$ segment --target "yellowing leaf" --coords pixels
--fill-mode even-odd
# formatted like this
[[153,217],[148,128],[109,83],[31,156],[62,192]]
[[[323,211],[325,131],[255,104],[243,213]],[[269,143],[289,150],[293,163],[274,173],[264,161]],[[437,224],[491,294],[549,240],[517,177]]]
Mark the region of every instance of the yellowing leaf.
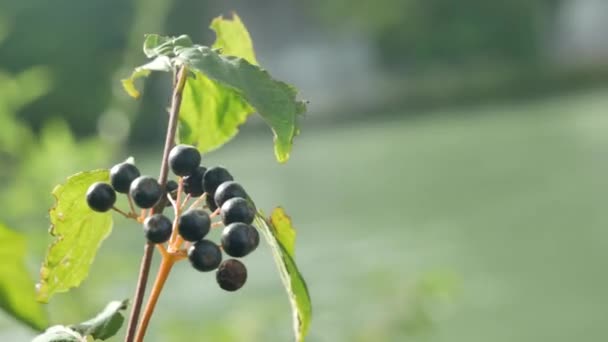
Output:
[[303,342],[308,331],[312,315],[312,307],[310,297],[306,283],[295,262],[294,246],[295,242],[295,232],[290,219],[281,207],[274,209],[269,219],[265,219],[260,211],[255,218],[255,224],[262,233],[270,246],[283,283],[291,303],[293,317],[295,338],[297,342]]
[[222,54],[229,56],[234,56],[243,58],[253,65],[258,65],[255,55],[252,41],[248,31],[239,17],[236,13],[232,13],[232,20],[221,17],[221,16],[214,19],[209,27],[214,30],[216,34],[216,40],[212,46],[215,49],[220,49]]

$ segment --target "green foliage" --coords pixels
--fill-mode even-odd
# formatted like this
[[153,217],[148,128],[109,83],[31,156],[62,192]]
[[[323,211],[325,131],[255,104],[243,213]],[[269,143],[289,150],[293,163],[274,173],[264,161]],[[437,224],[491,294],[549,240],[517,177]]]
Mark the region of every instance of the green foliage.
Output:
[[312,315],[312,310],[311,301],[307,286],[303,277],[299,271],[295,262],[295,230],[291,224],[291,220],[282,208],[279,207],[274,209],[270,217],[265,219],[263,213],[259,212],[255,219],[255,224],[262,232],[271,247],[276,264],[289,297],[293,313],[294,329],[296,341],[303,342],[307,333]]
[[103,311],[93,318],[85,322],[78,324],[69,326],[57,325],[49,328],[42,334],[36,337],[32,342],[80,342],[94,340],[105,340],[115,335],[123,324],[124,318],[121,312],[127,308],[128,300],[121,301],[113,301],[108,304]]
[[109,235],[112,225],[112,218],[111,213],[97,213],[91,210],[84,199],[88,187],[96,181],[109,181],[109,170],[97,170],[75,174],[68,178],[66,183],[58,186],[52,191],[57,201],[56,206],[50,210],[51,227],[50,234],[57,237],[50,247],[41,270],[41,280],[37,299],[42,302],[47,302],[54,293],[64,292],[80,284],[87,276],[92,262],[102,241]]
[[17,233],[0,224],[0,263],[0,308],[27,325],[37,330],[42,330],[47,324],[46,314],[42,309],[40,304],[35,301],[35,290],[34,283],[27,271],[25,266],[26,246],[24,237]]
[[85,322],[70,327],[84,336],[91,336],[96,339],[104,340],[109,338],[116,334],[124,322],[124,318],[121,311],[126,309],[128,305],[128,300],[121,301],[114,301],[109,303],[104,310],[95,317]]
[[[285,83],[275,80],[264,70],[255,64],[255,58],[250,37],[239,18],[235,17],[232,21],[217,18],[212,25],[218,36],[214,49],[199,45],[193,45],[187,36],[172,38],[155,35],[148,35],[144,44],[144,50],[147,56],[159,59],[135,69],[131,77],[123,81],[124,88],[130,95],[135,97],[139,95],[133,84],[135,79],[147,76],[150,71],[165,71],[169,67],[186,66],[193,72],[193,77],[188,79],[180,112],[181,122],[181,138],[184,143],[196,144],[202,152],[217,148],[231,139],[236,133],[238,128],[253,111],[257,111],[271,128],[274,134],[275,156],[279,162],[286,162],[289,157],[294,137],[298,134],[297,119],[306,109],[305,103],[296,100],[296,89]],[[219,52],[224,49],[229,52],[242,54],[242,56],[228,56]],[[149,65],[164,67],[156,69]],[[238,38],[243,41],[233,41]]]
[[[180,110],[180,140],[197,145],[202,152],[207,152],[219,147],[234,137],[238,132],[238,127],[246,121],[249,115],[255,111],[244,99],[232,89],[214,81],[202,73],[195,70],[195,77],[188,79],[184,90],[182,106]],[[248,32],[239,17],[235,14],[232,20],[227,20],[220,17],[214,19],[210,27],[216,32],[216,41],[212,47],[225,54],[243,58],[253,64],[257,64],[252,42]]]

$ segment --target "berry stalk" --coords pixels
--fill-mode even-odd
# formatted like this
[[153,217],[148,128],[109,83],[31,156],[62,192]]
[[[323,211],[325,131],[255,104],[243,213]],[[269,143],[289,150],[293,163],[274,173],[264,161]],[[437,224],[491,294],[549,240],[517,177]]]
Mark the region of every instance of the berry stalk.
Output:
[[[181,67],[177,73],[169,116],[169,120],[160,171],[160,175],[158,181],[164,191],[166,186],[168,173],[169,169],[168,162],[169,153],[174,144],[176,132],[178,124],[179,110],[181,105],[182,95],[187,76],[187,71],[185,67]],[[133,342],[137,328],[140,313],[145,292],[154,249],[154,245],[148,241],[145,246],[137,282],[136,291],[134,296],[132,310],[129,319],[125,342]],[[165,208],[159,207],[155,207],[150,212],[151,215],[155,212],[161,212]],[[143,337],[146,328],[144,328],[139,335]]]
[[135,342],[142,342],[146,332],[148,325],[157,302],[160,295],[172,268],[176,260],[171,256],[163,257],[158,272],[145,308],[140,325],[135,338]]

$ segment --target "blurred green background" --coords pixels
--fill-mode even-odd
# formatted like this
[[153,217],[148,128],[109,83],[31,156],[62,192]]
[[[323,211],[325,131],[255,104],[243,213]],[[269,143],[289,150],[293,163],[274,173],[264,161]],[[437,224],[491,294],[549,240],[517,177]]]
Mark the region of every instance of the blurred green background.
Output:
[[[28,236],[31,273],[35,277],[49,241],[47,209],[52,205],[51,188],[78,170],[110,166],[132,154],[145,174],[157,175],[169,96],[169,80],[161,76],[148,79],[142,101],[132,101],[121,90],[119,80],[144,60],[141,44],[144,33],[189,34],[195,41],[210,44],[214,35],[207,27],[212,18],[236,10],[250,30],[259,60],[273,75],[297,86],[310,104],[290,160],[285,166],[274,162],[270,131],[254,118],[243,127],[240,135],[221,150],[204,157],[205,165],[226,165],[264,209],[283,204],[298,229],[297,260],[307,280],[315,308],[309,341],[604,341],[608,339],[608,275],[604,272],[608,253],[608,40],[608,3],[603,0],[428,0],[326,1],[74,0],[1,0],[0,5],[0,186],[0,221]],[[265,247],[247,259],[250,280],[242,290],[232,295],[219,290],[212,275],[195,272],[181,263],[172,275],[152,321],[148,341],[290,341],[292,316],[270,253]],[[143,244],[140,228],[118,218],[92,269],[92,274],[79,289],[55,297],[48,307],[52,323],[74,323],[92,315],[111,300],[132,297]],[[28,341],[35,333],[0,313],[0,341]]]

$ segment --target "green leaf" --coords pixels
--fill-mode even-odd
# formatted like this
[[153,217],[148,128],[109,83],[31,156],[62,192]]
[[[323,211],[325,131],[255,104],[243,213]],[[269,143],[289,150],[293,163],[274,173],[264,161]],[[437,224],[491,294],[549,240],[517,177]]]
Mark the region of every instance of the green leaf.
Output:
[[146,77],[153,71],[162,71],[167,72],[172,70],[171,61],[169,57],[161,55],[155,58],[155,59],[148,63],[139,67],[135,68],[130,77],[126,79],[122,79],[121,82],[125,91],[132,97],[138,99],[141,95],[140,93],[135,86],[135,80],[139,78]]
[[233,12],[232,19],[225,19],[221,16],[214,19],[209,27],[214,30],[216,34],[216,40],[212,46],[212,48],[220,50],[223,55],[240,57],[255,65],[259,64],[256,59],[252,41],[248,31],[239,17],[236,13]]
[[25,265],[26,250],[26,246],[24,237],[17,233],[0,224],[0,264],[0,308],[18,320],[37,330],[43,330],[47,323],[46,315],[41,306],[35,299],[35,285]]
[[128,300],[121,301],[113,301],[108,304],[102,312],[92,319],[82,323],[70,326],[58,325],[49,328],[42,334],[33,339],[32,342],[85,342],[93,340],[105,340],[115,335],[121,327],[124,321],[124,315],[120,312],[127,308]]
[[274,134],[275,156],[279,162],[286,162],[289,157],[294,137],[298,134],[297,121],[298,115],[303,114],[306,108],[304,103],[296,99],[297,92],[295,88],[283,82],[273,79],[266,71],[255,65],[251,64],[242,58],[222,55],[208,47],[195,45],[189,48],[176,48],[175,64],[182,64],[199,71],[211,79],[231,88],[259,113],[271,128]]
[[161,36],[157,34],[149,34],[145,36],[143,48],[144,54],[149,58],[153,58],[159,56],[171,56],[174,52],[175,47],[189,47],[194,46],[189,36],[183,35],[174,38]]
[[55,240],[50,246],[40,272],[41,278],[38,290],[38,301],[47,302],[54,293],[67,292],[70,288],[78,286],[88,275],[89,269],[102,242],[111,233],[112,223],[112,216],[110,212],[100,213],[92,211],[88,206],[85,199],[86,191],[91,184],[98,181],[109,181],[109,170],[95,170],[94,171],[82,172],[69,177],[64,185],[58,185],[52,192],[56,199],[56,205],[50,211],[51,226],[50,234],[55,236]]
[[115,335],[121,327],[124,321],[124,315],[120,312],[127,308],[128,300],[121,301],[114,301],[109,303],[104,310],[95,317],[88,321],[69,327],[85,336],[92,336],[94,339],[105,340]]
[[271,247],[275,261],[291,303],[293,315],[295,337],[297,342],[303,342],[307,333],[312,315],[312,310],[311,301],[307,286],[302,275],[299,271],[295,262],[295,232],[290,219],[282,208],[278,207],[273,210],[272,214],[268,220],[265,219],[263,214],[259,210],[255,220],[255,224],[262,232]]
[[232,89],[210,79],[198,71],[194,71],[194,77],[188,78],[184,87],[183,98],[180,110],[180,123],[179,136],[182,143],[196,145],[201,152],[208,152],[220,147],[234,137],[238,132],[238,127],[245,122],[248,116],[254,112],[253,108],[243,100],[241,96]]
[[67,327],[61,325],[57,325],[49,328],[43,333],[34,338],[31,342],[87,342],[87,338]]
[[[246,121],[248,116],[255,111],[235,90],[210,79],[199,71],[194,71],[194,77],[188,79],[184,89],[182,104],[180,110],[180,142],[196,145],[201,152],[208,152],[220,147],[234,137],[238,132],[238,127]],[[238,16],[234,14],[232,20],[217,17],[212,22],[211,27],[216,33],[216,41],[212,46],[226,54],[244,58],[257,65],[251,39],[248,32]]]

